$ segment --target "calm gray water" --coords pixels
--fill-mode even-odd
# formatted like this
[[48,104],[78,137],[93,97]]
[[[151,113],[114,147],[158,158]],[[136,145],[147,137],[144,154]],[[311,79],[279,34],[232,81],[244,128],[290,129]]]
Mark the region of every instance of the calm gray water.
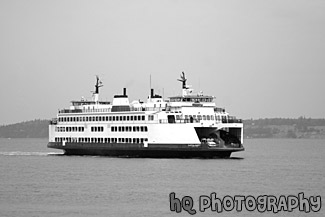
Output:
[[302,191],[306,197],[319,195],[325,201],[325,140],[281,139],[254,139],[245,141],[246,152],[233,153],[232,159],[136,159],[101,157],[63,156],[61,151],[46,148],[47,141],[43,139],[0,139],[0,216],[121,216],[192,216],[183,210],[181,213],[171,212],[169,206],[169,193],[175,192],[176,197],[191,196],[194,201],[194,207],[197,211],[196,216],[325,216],[323,202],[320,212],[303,213],[296,209],[292,212],[280,212],[276,214],[269,212],[260,213],[256,210],[251,212],[244,209],[241,213],[236,211],[217,213],[208,209],[204,212],[199,212],[199,195],[208,195],[215,191],[221,198],[226,195],[232,196],[239,195],[249,196],[272,195],[276,196],[285,195],[297,195]]

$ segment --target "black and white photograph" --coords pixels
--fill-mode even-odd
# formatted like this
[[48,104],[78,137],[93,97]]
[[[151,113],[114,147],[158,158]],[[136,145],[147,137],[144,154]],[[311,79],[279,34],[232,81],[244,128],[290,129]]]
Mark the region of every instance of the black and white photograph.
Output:
[[324,217],[325,178],[325,0],[319,0],[75,0],[0,0],[0,217],[87,217],[128,216],[141,217],[164,216],[293,216]]

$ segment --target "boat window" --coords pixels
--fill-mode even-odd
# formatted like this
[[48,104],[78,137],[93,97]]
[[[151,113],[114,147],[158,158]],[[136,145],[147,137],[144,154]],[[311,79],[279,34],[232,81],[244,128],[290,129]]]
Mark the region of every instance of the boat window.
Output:
[[123,116],[123,121],[126,121],[126,116]]
[[142,119],[144,122],[145,120],[145,116],[143,114]]
[[176,121],[175,120],[175,116],[173,115],[169,115],[167,116],[168,120],[168,123],[175,123]]
[[130,119],[130,116],[127,116],[127,121],[131,120]]
[[210,120],[210,115],[207,115],[207,120]]

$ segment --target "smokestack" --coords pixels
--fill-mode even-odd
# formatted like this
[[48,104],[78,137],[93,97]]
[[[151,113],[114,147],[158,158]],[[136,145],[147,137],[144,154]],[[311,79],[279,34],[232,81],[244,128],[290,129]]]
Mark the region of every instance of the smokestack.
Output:
[[155,97],[154,96],[154,89],[152,87],[151,92],[151,98]]
[[126,88],[123,88],[123,96],[127,96],[126,93]]

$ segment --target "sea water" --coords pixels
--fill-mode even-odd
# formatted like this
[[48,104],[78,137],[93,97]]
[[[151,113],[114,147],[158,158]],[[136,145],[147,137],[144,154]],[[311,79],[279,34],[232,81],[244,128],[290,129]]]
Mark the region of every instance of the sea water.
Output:
[[323,201],[320,211],[307,213],[296,208],[292,212],[282,211],[275,213],[268,211],[261,213],[257,210],[228,211],[216,212],[210,209],[200,210],[200,196],[209,196],[213,193],[222,198],[227,195],[231,197],[238,195],[257,197],[261,195],[272,195],[276,197],[294,195],[304,192],[304,197],[319,196],[325,201],[325,140],[287,139],[253,139],[245,140],[245,152],[232,153],[232,158],[228,159],[151,159],[84,156],[64,156],[62,151],[47,148],[47,139],[0,139],[0,216],[106,216],[191,216],[184,208],[178,213],[170,208],[170,194],[172,193],[181,201],[186,195],[194,200],[192,208],[196,210],[196,216],[325,216]]

